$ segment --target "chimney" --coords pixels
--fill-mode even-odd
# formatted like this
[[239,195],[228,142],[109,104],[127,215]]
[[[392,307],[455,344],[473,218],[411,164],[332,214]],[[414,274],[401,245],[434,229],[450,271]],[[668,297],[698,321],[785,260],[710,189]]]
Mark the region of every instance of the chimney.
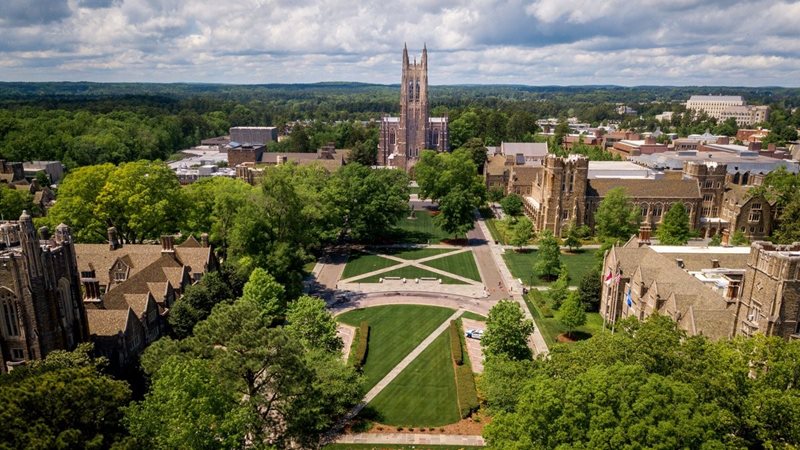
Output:
[[652,145],[656,144],[656,139],[652,136],[647,136],[645,139],[645,145]]
[[114,227],[109,227],[107,230],[109,249],[112,251],[121,248],[122,246],[118,238],[117,229]]
[[161,254],[170,254],[174,253],[174,236],[170,235],[162,235],[160,239],[162,245],[162,249]]
[[761,149],[761,142],[755,141],[753,141],[748,144],[748,150],[755,151],[760,151]]
[[721,244],[723,247],[727,247],[731,245],[729,245],[730,234],[730,230],[726,228],[722,230]]
[[640,225],[639,234],[639,246],[646,245],[650,245],[651,231],[651,227],[649,223],[644,222]]
[[720,263],[718,259],[711,259],[712,268],[718,268],[720,267]]
[[201,246],[205,248],[209,247],[209,234],[207,233],[202,233],[200,236],[200,238]]
[[723,145],[727,145],[731,142],[730,141],[729,137],[725,136],[722,136],[718,138],[716,143],[719,144]]
[[83,301],[98,301],[101,299],[99,281],[96,277],[94,269],[90,269],[92,270],[88,273],[89,277],[82,277],[80,280],[83,286]]

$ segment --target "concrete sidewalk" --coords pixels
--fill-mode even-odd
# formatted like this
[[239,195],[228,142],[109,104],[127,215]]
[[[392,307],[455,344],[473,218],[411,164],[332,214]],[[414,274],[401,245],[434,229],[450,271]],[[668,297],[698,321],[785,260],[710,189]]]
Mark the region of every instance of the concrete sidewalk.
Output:
[[437,445],[460,446],[485,446],[485,442],[482,436],[470,435],[425,434],[423,433],[360,433],[340,436],[335,442],[341,444],[367,444],[388,445],[392,444],[407,445]]

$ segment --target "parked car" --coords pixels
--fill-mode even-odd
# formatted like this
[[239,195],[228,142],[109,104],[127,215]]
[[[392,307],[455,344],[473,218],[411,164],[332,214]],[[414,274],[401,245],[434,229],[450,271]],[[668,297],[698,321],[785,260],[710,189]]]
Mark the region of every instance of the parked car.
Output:
[[481,339],[484,332],[483,330],[477,329],[470,329],[465,332],[465,336],[469,338],[480,340]]

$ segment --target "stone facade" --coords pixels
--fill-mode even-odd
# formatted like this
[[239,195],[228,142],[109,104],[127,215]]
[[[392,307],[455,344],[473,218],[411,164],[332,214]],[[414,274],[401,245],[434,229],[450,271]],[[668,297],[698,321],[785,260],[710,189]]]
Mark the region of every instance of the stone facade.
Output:
[[0,225],[0,259],[3,263],[0,272],[0,372],[5,372],[26,361],[42,359],[55,350],[72,350],[79,343],[88,339],[87,320],[81,297],[75,250],[70,230],[66,225],[59,225],[53,237],[45,226],[39,230],[38,236],[34,229],[31,216],[24,211],[18,222],[6,222]]
[[381,165],[410,169],[419,156],[421,151],[427,149],[434,149],[438,151],[447,151],[449,147],[448,117],[429,117],[427,48],[423,49],[421,61],[409,61],[407,48],[404,46],[400,100],[400,117],[384,117],[381,122],[379,138],[378,161]]

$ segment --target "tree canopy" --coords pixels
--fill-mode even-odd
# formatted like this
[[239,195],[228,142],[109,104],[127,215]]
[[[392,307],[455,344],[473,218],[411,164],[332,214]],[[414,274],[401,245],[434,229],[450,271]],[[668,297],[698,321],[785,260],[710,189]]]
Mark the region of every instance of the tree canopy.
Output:
[[612,238],[625,241],[629,239],[638,229],[641,217],[640,216],[639,210],[625,194],[623,188],[615,188],[608,191],[605,197],[600,203],[597,211],[595,214],[595,226],[596,234],[601,238]]
[[538,253],[535,265],[534,270],[538,277],[548,279],[553,279],[558,276],[561,270],[560,250],[558,241],[550,230],[544,230],[540,235],[538,243]]
[[502,300],[490,309],[486,324],[486,330],[481,342],[482,349],[487,358],[500,357],[512,360],[523,360],[532,358],[532,353],[528,345],[528,337],[533,332],[534,326],[532,320],[525,318],[523,312],[518,303],[512,300]]
[[663,221],[659,226],[656,233],[660,244],[667,245],[683,245],[687,243],[692,234],[690,229],[689,216],[682,202],[676,202],[670,208],[665,215]]

